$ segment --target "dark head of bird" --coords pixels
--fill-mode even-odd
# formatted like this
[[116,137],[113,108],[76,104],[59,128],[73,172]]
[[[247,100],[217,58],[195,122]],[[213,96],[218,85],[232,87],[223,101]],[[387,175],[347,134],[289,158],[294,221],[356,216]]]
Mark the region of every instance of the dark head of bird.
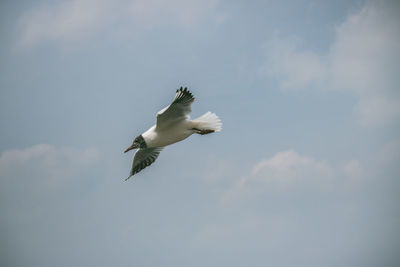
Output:
[[143,137],[141,136],[143,135],[139,135],[139,136],[135,138],[131,146],[127,148],[124,152],[125,153],[133,149],[140,148],[146,148],[147,146],[145,141]]

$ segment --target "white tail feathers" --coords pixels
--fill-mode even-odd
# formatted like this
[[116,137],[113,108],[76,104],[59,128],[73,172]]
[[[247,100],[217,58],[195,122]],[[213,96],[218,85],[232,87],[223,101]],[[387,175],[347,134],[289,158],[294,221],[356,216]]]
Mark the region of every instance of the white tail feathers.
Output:
[[222,127],[222,123],[218,116],[214,113],[210,112],[208,112],[197,118],[194,120],[192,121],[196,124],[196,128],[200,129],[201,130],[211,130],[216,132],[221,131]]

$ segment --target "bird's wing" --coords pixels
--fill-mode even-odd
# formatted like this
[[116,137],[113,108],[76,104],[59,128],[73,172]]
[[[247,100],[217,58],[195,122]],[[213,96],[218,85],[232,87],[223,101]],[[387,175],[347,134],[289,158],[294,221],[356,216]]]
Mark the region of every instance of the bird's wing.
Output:
[[127,180],[132,176],[153,163],[157,158],[163,147],[156,147],[152,148],[146,148],[140,149],[135,153],[129,177],[124,180]]
[[157,113],[157,122],[156,126],[158,129],[166,127],[172,123],[184,119],[189,118],[189,114],[191,113],[191,105],[194,100],[192,93],[186,88],[181,88],[176,91],[175,97],[172,103],[167,107],[163,109]]

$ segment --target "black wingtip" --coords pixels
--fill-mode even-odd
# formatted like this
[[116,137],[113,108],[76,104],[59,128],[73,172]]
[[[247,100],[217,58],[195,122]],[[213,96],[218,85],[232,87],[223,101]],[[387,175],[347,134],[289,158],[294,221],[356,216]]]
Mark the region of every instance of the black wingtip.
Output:
[[175,100],[181,98],[187,98],[185,99],[189,98],[191,100],[189,101],[194,101],[194,99],[195,99],[193,95],[189,90],[187,87],[185,87],[181,86],[180,88],[176,90],[176,94],[178,94],[175,96]]
[[176,91],[178,92],[179,91],[185,93],[190,93],[190,92],[187,87],[181,87]]

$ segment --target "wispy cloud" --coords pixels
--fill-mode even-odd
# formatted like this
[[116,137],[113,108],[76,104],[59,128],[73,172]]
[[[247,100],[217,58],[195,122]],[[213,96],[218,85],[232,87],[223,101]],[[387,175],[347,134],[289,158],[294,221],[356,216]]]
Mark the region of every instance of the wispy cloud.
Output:
[[269,158],[263,159],[254,165],[250,173],[237,180],[235,184],[228,190],[224,193],[221,200],[223,204],[228,204],[244,197],[254,196],[268,192],[276,192],[274,191],[285,192],[300,188],[308,187],[313,188],[316,186],[321,189],[328,188],[332,185],[332,180],[337,173],[336,169],[327,162],[321,160],[317,160],[311,157],[300,154],[294,150],[285,150],[277,153]]
[[202,1],[196,0],[190,1],[174,0],[170,1],[160,0],[153,0],[149,1],[141,0],[117,0],[113,1],[109,0],[74,0],[54,3],[45,2],[22,14],[19,20],[21,35],[20,41],[23,46],[30,46],[50,42],[70,43],[89,39],[99,33],[106,34],[111,32],[124,30],[126,35],[135,34],[131,31],[146,30],[159,26],[172,25],[177,25],[184,28],[190,28],[199,23],[213,21],[217,24],[223,20],[223,16],[216,12],[217,4],[217,0],[208,0]]
[[189,28],[195,24],[208,19],[216,20],[214,22],[219,22],[224,19],[222,15],[217,14],[216,9],[219,0],[207,0],[203,1],[195,0],[190,1],[180,0],[164,1],[166,0],[152,0],[148,1],[140,0],[135,0],[130,2],[129,13],[135,22],[145,27],[151,27],[163,24],[168,24],[172,23],[178,25]]
[[[342,163],[333,163],[329,161],[315,158],[300,153],[292,149],[278,152],[270,157],[261,160],[254,164],[252,168],[248,170],[248,173],[239,178],[226,190],[221,194],[221,205],[228,207],[244,201],[252,201],[263,196],[279,193],[279,195],[291,194],[296,193],[337,192],[357,190],[358,187],[362,187],[368,182],[375,179],[378,175],[375,169],[385,168],[391,162],[398,157],[398,153],[393,153],[393,149],[388,149],[392,152],[385,152],[373,154],[367,160],[374,163],[369,166],[357,159],[351,159],[347,160]],[[396,145],[391,145],[390,148]]]
[[3,152],[0,157],[0,170],[4,171],[8,169],[13,168],[21,164],[24,164],[30,161],[35,160],[43,160],[43,162],[50,165],[53,164],[63,164],[61,165],[69,164],[69,161],[72,161],[78,164],[88,164],[92,162],[97,158],[98,154],[95,149],[88,149],[78,150],[80,149],[66,147],[58,148],[48,144],[39,144],[23,149],[17,149],[7,150]]
[[[393,258],[393,254],[378,249],[373,242],[368,244],[365,240],[373,240],[382,239],[371,233],[371,228],[365,221],[371,213],[381,212],[380,207],[381,203],[369,195],[370,190],[377,185],[382,186],[382,180],[390,181],[395,175],[388,177],[382,177],[382,172],[373,169],[380,168],[397,157],[393,150],[398,145],[390,144],[384,153],[385,162],[369,166],[355,159],[336,164],[300,153],[292,149],[281,151],[256,163],[248,170],[248,174],[238,179],[232,187],[223,193],[221,199],[220,213],[224,215],[204,227],[195,238],[195,245],[205,245],[212,248],[224,245],[244,252],[250,244],[258,243],[263,247],[271,246],[271,251],[277,247],[292,249],[292,254],[302,257],[306,254],[314,259],[326,261],[326,257],[331,257],[332,249],[342,254],[343,244],[351,243],[352,254],[347,259],[356,260],[365,255],[364,251],[371,249],[375,251],[374,257],[382,255]],[[385,235],[394,230],[393,225],[389,225],[388,231],[379,229],[379,234]],[[374,193],[380,195],[393,193],[378,188]],[[368,161],[375,162],[378,156],[378,153],[371,155]],[[365,197],[368,201],[359,201]],[[231,216],[228,220],[223,217]],[[319,238],[323,232],[323,239]]]
[[21,192],[28,188],[30,193],[41,195],[50,192],[54,193],[69,185],[82,182],[88,172],[99,160],[99,152],[95,149],[80,149],[69,147],[57,147],[47,144],[39,144],[23,149],[17,149],[4,151],[0,157],[0,172],[1,178],[0,182],[3,194],[8,194],[7,191],[14,192]]
[[277,80],[282,90],[290,90],[303,88],[312,85],[320,86],[324,80],[327,71],[327,67],[325,62],[319,55],[312,51],[299,51],[298,46],[300,46],[302,42],[300,38],[292,37],[283,40],[283,39],[276,38],[268,42],[266,47],[267,51],[267,64],[263,67],[265,72],[271,77]]
[[271,183],[276,183],[280,185],[288,185],[288,184],[301,182],[306,179],[323,179],[326,177],[331,175],[332,171],[329,165],[325,162],[316,160],[310,157],[300,155],[295,150],[289,150],[276,153],[272,158],[262,160],[254,166],[251,178],[249,179],[256,179],[262,182]]
[[47,3],[38,6],[33,9],[26,12],[22,15],[19,22],[21,30],[21,43],[28,46],[50,41],[55,41],[66,42],[73,41],[90,37],[110,20],[114,19],[110,13],[107,1],[79,0],[60,2],[51,4]]
[[301,49],[301,42],[299,38],[288,38],[284,39],[276,38],[268,44],[266,71],[269,76],[275,78],[283,89],[319,88],[323,90],[333,90],[351,93],[359,99],[355,109],[363,124],[377,124],[398,119],[400,115],[400,97],[398,87],[400,83],[398,64],[400,57],[400,37],[397,32],[400,27],[400,20],[398,16],[399,7],[395,4],[391,5],[383,2],[367,2],[363,8],[356,14],[350,16],[340,25],[336,29],[335,39],[327,53],[323,55],[311,50]]
[[344,172],[346,176],[352,179],[357,180],[361,178],[364,174],[364,171],[359,161],[357,160],[350,160],[344,167]]

